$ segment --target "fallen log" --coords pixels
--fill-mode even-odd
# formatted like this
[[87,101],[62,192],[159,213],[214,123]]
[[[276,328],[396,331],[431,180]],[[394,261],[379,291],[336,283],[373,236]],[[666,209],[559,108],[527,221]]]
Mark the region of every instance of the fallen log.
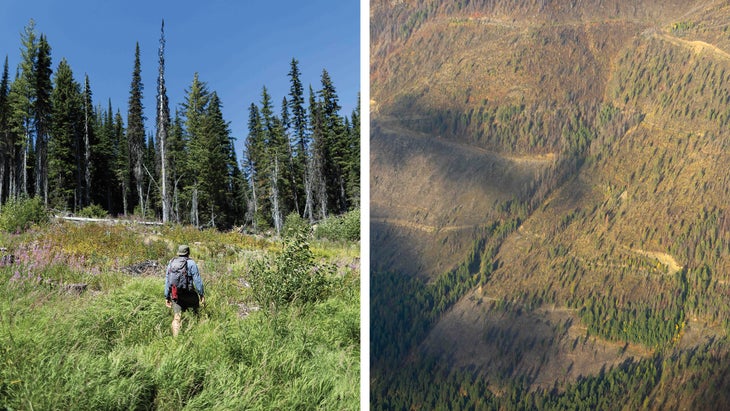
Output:
[[94,222],[98,223],[119,224],[131,224],[152,225],[156,225],[160,226],[164,224],[162,222],[144,221],[128,220],[105,218],[91,218],[83,217],[61,216],[57,215],[53,218],[77,222]]

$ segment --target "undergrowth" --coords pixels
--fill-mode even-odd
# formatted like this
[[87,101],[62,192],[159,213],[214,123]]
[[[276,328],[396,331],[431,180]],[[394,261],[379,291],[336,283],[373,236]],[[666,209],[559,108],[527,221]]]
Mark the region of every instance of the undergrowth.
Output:
[[[16,410],[31,409],[192,409],[232,410],[309,409],[357,409],[359,405],[359,272],[328,273],[338,286],[307,304],[294,304],[280,307],[275,314],[258,309],[245,275],[251,257],[282,249],[278,244],[233,233],[204,232],[178,227],[151,228],[127,226],[55,224],[49,227],[0,237],[13,259],[6,258],[0,266],[0,284],[5,294],[0,304],[0,409]],[[189,243],[206,285],[206,304],[197,316],[185,312],[181,334],[175,339],[170,333],[171,314],[163,302],[163,267],[179,243]],[[124,265],[145,260],[157,261],[160,265],[152,272],[135,275],[124,272]],[[87,283],[86,290],[77,295],[63,287],[71,283]]]

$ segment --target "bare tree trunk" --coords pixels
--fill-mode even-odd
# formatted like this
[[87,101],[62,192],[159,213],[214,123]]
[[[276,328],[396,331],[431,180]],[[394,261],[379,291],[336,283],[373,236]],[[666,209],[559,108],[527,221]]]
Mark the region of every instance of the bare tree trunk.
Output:
[[280,235],[281,230],[282,226],[282,218],[280,209],[279,204],[279,192],[278,183],[279,171],[278,156],[274,155],[274,171],[271,175],[271,192],[272,212],[272,216],[277,234],[277,236]]
[[166,149],[165,145],[166,137],[166,130],[160,133],[161,171],[161,186],[162,208],[162,220],[164,224],[170,220],[170,200],[168,192],[167,184],[166,157]]
[[30,137],[26,129],[25,136],[25,140],[22,155],[22,159],[21,166],[22,164],[21,177],[21,193],[27,196],[28,192],[27,185],[28,175],[27,171],[28,167],[28,154],[30,143],[29,145]]
[[3,200],[3,196],[5,184],[6,164],[6,157],[5,153],[2,153],[0,159],[0,209],[2,208]]
[[128,202],[127,198],[128,194],[128,188],[127,186],[126,179],[122,179],[122,188],[123,208],[123,215],[126,217],[128,214]]
[[145,208],[143,184],[142,178],[142,174],[141,159],[135,167],[135,176],[137,188],[139,199],[139,206],[143,213]]
[[190,214],[191,224],[195,226],[195,227],[199,227],[199,223],[198,202],[198,190],[196,184],[193,189],[191,203],[191,209]]
[[256,187],[256,180],[255,176],[252,176],[251,181],[252,186],[253,208],[252,223],[254,231],[258,232],[257,219],[258,207]]
[[312,185],[314,171],[313,162],[309,155],[307,155],[304,185],[305,187],[305,207],[304,214],[309,220],[310,224],[314,224],[314,212],[313,183]]
[[40,196],[42,193],[42,181],[44,153],[43,146],[42,136],[37,134],[36,139],[36,164],[35,187],[35,193]]
[[[151,190],[152,189],[152,185],[154,181],[151,180],[148,184],[148,186],[146,194],[146,199],[145,204],[149,205],[150,201],[149,199]],[[147,218],[146,211],[148,210],[144,209],[143,210],[143,220],[146,220]]]
[[326,218],[327,214],[327,193],[325,177],[322,171],[322,167],[321,160],[316,153],[313,156],[313,174],[312,172],[314,186],[313,189],[319,209],[321,219]]
[[290,144],[287,144],[288,156],[288,163],[290,175],[291,180],[292,192],[295,208],[297,215],[301,215],[300,212],[299,202],[297,190],[297,182],[295,169],[292,149]]
[[160,45],[158,51],[159,63],[157,103],[157,136],[160,146],[161,172],[161,190],[162,212],[162,220],[164,224],[170,220],[170,201],[167,184],[167,147],[166,147],[168,127],[169,111],[167,100],[164,76],[164,69],[165,65],[164,60],[165,41],[164,32],[164,19],[161,26]]
[[14,146],[12,144],[8,150],[10,154],[9,162],[8,167],[8,199],[15,199],[17,194],[17,181],[16,168],[17,152]]
[[173,202],[174,218],[175,222],[179,224],[181,222],[180,218],[179,201],[179,191],[178,186],[179,182],[182,177],[182,175],[175,180],[175,183],[173,187]]

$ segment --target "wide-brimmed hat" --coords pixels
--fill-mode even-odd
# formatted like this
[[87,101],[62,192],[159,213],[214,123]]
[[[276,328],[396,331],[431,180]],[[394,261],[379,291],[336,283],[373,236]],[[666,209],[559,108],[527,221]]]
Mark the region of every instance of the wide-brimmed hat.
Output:
[[177,255],[180,256],[188,256],[190,252],[190,250],[189,246],[185,245],[180,245],[178,248]]

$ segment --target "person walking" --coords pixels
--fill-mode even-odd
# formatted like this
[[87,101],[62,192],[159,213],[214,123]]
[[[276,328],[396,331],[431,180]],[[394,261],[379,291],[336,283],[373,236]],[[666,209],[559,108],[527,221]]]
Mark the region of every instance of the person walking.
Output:
[[173,309],[173,313],[172,330],[173,336],[177,336],[181,327],[181,320],[182,312],[191,309],[197,314],[199,307],[204,304],[205,300],[204,295],[204,285],[197,264],[189,257],[190,253],[190,248],[186,245],[179,245],[177,255],[167,265],[166,272],[165,289],[164,294],[166,301],[166,306]]

